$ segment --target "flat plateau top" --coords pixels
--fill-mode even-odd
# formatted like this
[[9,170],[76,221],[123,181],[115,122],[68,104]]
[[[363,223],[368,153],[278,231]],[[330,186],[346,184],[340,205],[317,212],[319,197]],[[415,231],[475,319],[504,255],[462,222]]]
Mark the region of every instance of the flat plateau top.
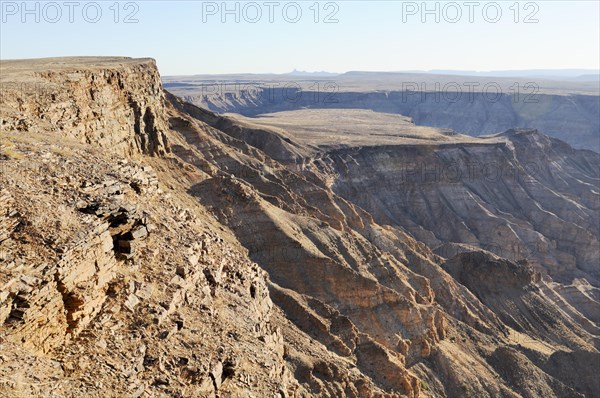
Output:
[[84,69],[90,69],[110,67],[115,67],[153,62],[152,58],[109,57],[57,57],[55,58],[25,59],[15,60],[0,60],[0,80],[7,81],[18,79],[20,75],[26,76],[33,72],[37,72],[47,70]]
[[333,148],[361,146],[386,145],[455,144],[459,143],[482,144],[497,144],[505,140],[497,137],[481,138],[458,134],[448,129],[420,126],[413,124],[410,118],[401,115],[376,112],[371,110],[353,109],[301,109],[303,110],[287,111],[260,115],[256,117],[246,117],[236,114],[226,114],[230,117],[250,127],[263,127],[272,129],[302,144]]
[[327,90],[327,83],[334,84],[338,92],[369,92],[420,91],[431,92],[443,90],[449,92],[459,91],[464,93],[475,92],[500,88],[502,93],[511,93],[518,89],[522,94],[581,95],[591,95],[598,96],[600,92],[600,80],[585,81],[569,80],[553,80],[549,78],[517,77],[501,77],[431,74],[425,73],[413,73],[373,72],[371,73],[348,73],[335,76],[321,77],[266,74],[206,75],[180,76],[162,76],[162,80],[167,86],[168,90],[177,95],[195,96],[204,94],[204,86],[220,84],[231,87],[238,83],[242,86],[269,87],[281,87],[287,84],[298,86],[304,91]]

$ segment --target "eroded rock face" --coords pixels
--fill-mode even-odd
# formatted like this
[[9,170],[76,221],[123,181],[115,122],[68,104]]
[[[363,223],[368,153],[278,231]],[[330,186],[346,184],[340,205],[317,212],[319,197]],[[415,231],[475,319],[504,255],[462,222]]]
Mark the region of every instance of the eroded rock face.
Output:
[[[518,160],[562,153],[543,143],[545,138],[536,132],[515,131],[504,134],[508,141],[473,143],[328,149],[318,160],[305,159],[300,179],[291,164],[269,163],[268,151],[274,150],[265,138],[249,147],[237,141],[236,129],[215,130],[220,118],[174,101],[175,106],[206,122],[209,126],[179,116],[171,121],[182,140],[197,147],[189,149],[180,144],[173,153],[210,174],[191,187],[191,193],[210,207],[221,222],[229,224],[253,257],[284,291],[292,290],[330,305],[350,320],[356,328],[388,350],[405,356],[407,367],[426,379],[434,396],[516,396],[518,389],[493,382],[498,372],[492,365],[477,367],[470,366],[470,343],[483,347],[496,347],[506,339],[517,347],[531,347],[544,351],[547,343],[594,349],[598,329],[569,304],[556,308],[559,298],[548,295],[557,287],[539,277],[583,274],[590,270],[584,253],[577,272],[577,257],[571,269],[561,269],[551,256],[561,258],[565,246],[553,248],[548,252],[516,256],[521,248],[533,249],[522,240],[531,226],[519,220],[527,212],[507,212],[515,204],[504,199],[527,183],[537,184],[534,192],[561,216],[556,216],[567,229],[574,226],[567,221],[576,216],[568,208],[561,212],[553,205],[546,173],[528,174]],[[430,166],[428,177],[440,177],[440,170],[449,164],[460,166],[474,159],[489,162],[505,159],[503,175],[515,177],[513,182],[500,183],[498,189],[480,173],[468,177],[474,181],[449,181],[439,178],[422,181],[422,174],[411,174],[412,180],[398,180],[398,172],[405,161],[414,166],[417,159]],[[344,354],[350,346],[341,344],[325,318],[316,314],[306,300],[277,292],[275,300],[295,323],[332,350]],[[559,201],[570,207],[568,191],[588,192],[591,186],[576,180],[594,182],[588,168],[595,160],[586,152],[575,152],[582,160],[574,162],[555,156],[564,174]],[[443,309],[445,322],[427,322],[425,317],[415,317],[419,303],[437,302]],[[399,229],[400,224],[440,249],[435,252],[446,258],[457,257],[444,265],[449,274],[439,268],[444,261]],[[507,221],[517,232],[510,241],[518,246],[505,245],[494,228]],[[369,293],[371,280],[396,292],[375,301]],[[420,340],[411,330],[428,325],[438,338]],[[463,191],[475,189],[478,179],[486,181],[486,188],[474,191],[486,197],[484,202]],[[477,247],[502,248],[513,261],[498,257]],[[576,210],[597,218],[592,200],[589,207],[575,205]],[[537,221],[533,226],[553,236],[556,232]],[[411,189],[422,194],[418,201],[405,200],[403,195],[413,195]],[[531,151],[528,156],[513,154],[514,146]],[[523,137],[535,137],[533,143],[509,143]],[[428,201],[437,194],[445,211]],[[375,318],[361,317],[362,308],[377,314]],[[500,210],[476,212],[492,203]],[[433,234],[456,237],[444,243]],[[257,156],[265,159],[262,165],[249,160]],[[224,144],[239,148],[233,156]],[[446,192],[455,196],[461,200],[445,200]],[[381,319],[385,319],[386,330],[377,329]],[[587,295],[588,310],[596,300]],[[374,217],[353,204],[372,210]],[[427,229],[427,222],[444,227]],[[415,222],[407,222],[407,217],[422,217]],[[532,260],[530,266],[522,261],[524,256]],[[399,331],[394,341],[389,331]],[[411,364],[425,360],[428,366]],[[405,298],[395,302],[395,293]],[[502,211],[494,217],[490,211]]]
[[508,89],[505,93],[491,99],[488,93],[475,91],[457,96],[453,93],[441,92],[422,92],[410,89],[406,91],[377,91],[357,92],[345,89],[344,81],[340,81],[336,86],[337,91],[314,92],[309,88],[302,90],[300,95],[292,91],[293,87],[281,88],[261,88],[259,83],[245,87],[234,94],[212,92],[208,95],[197,95],[189,86],[181,89],[174,83],[172,92],[183,97],[195,105],[220,113],[230,112],[250,116],[285,111],[311,108],[326,109],[371,109],[378,112],[395,113],[410,117],[419,125],[453,129],[458,132],[475,136],[501,132],[517,126],[538,129],[566,142],[576,148],[600,151],[598,136],[600,125],[597,115],[600,111],[600,97],[596,95],[563,95],[541,94],[529,96],[508,94]]
[[3,61],[0,83],[2,89],[0,125],[4,131],[16,131],[72,138],[80,142],[100,146],[128,156],[141,152],[149,154],[164,154],[167,149],[165,144],[166,120],[164,110],[164,96],[160,79],[154,60],[81,58],[66,63],[57,58],[37,62],[21,61]]
[[[16,92],[4,99],[0,167],[0,345],[0,395],[104,396],[108,390],[116,396],[204,396],[447,397],[592,396],[598,391],[590,379],[578,390],[564,364],[581,364],[597,355],[597,326],[593,322],[598,289],[585,279],[569,279],[569,286],[539,276],[568,276],[560,261],[579,277],[592,279],[595,255],[576,252],[597,237],[596,231],[583,231],[597,219],[594,195],[585,189],[596,177],[594,160],[534,134],[507,133],[505,141],[483,146],[451,142],[444,146],[347,148],[347,152],[320,153],[265,128],[255,129],[186,104],[171,95],[164,103],[152,61],[89,59],[62,66],[53,60],[18,72],[66,88],[56,97],[20,100]],[[551,167],[536,175],[535,188],[521,189],[518,183],[489,184],[460,182],[400,183],[392,177],[405,157],[445,164],[478,155],[520,167],[521,160],[554,156]],[[548,244],[548,252],[531,257],[532,267],[514,256],[523,236],[532,236]],[[556,204],[547,198],[551,190],[560,198],[551,215],[523,204],[519,197],[530,193],[544,207]],[[555,226],[577,234],[578,240],[549,245]],[[497,256],[483,244],[500,242],[510,248],[509,256]],[[516,231],[504,240],[476,225]],[[514,201],[490,202],[513,195]],[[441,206],[431,206],[430,198],[438,198]],[[460,224],[473,215],[473,225]]]
[[600,386],[600,382],[593,372],[600,364],[600,356],[596,351],[595,353],[578,350],[572,352],[558,351],[551,355],[541,367],[549,374],[564,381],[565,384],[586,397],[596,395]]
[[[527,336],[528,344],[541,341],[578,347],[582,344],[593,351],[595,328],[576,326],[571,314],[554,310],[555,303],[547,297],[538,271],[464,244],[450,243],[440,246],[439,254],[448,258],[466,252],[465,258],[456,258],[456,269],[442,271],[440,258],[388,220],[395,214],[387,209],[385,219],[372,216],[352,203],[397,188],[400,183],[388,179],[370,180],[370,168],[389,173],[390,178],[396,170],[391,160],[413,153],[429,161],[439,151],[477,151],[478,144],[450,144],[443,147],[430,146],[353,148],[345,164],[336,149],[313,165],[307,158],[301,175],[294,173],[293,165],[271,161],[266,153],[280,153],[265,140],[254,141],[252,147],[237,140],[243,137],[231,126],[222,132],[213,127],[232,123],[171,98],[177,108],[209,124],[205,125],[182,115],[172,118],[172,127],[182,135],[174,140],[174,154],[208,174],[191,187],[190,193],[208,205],[221,222],[231,226],[241,243],[249,249],[251,257],[267,270],[278,287],[271,290],[273,299],[296,325],[337,355],[356,357],[356,367],[386,390],[413,394],[425,390],[413,387],[414,372],[430,381],[433,396],[516,396],[517,392],[493,381],[497,372],[491,364],[464,372],[472,356],[469,345],[497,346],[500,341],[521,341],[520,332]],[[362,344],[350,344],[332,330],[331,311],[318,312],[312,304],[316,301],[345,317],[364,339]],[[395,358],[409,370],[406,383],[391,385],[383,377],[382,368],[396,367],[384,358]],[[344,184],[348,175],[352,175],[358,189],[342,198],[328,188]],[[317,394],[321,391],[308,365],[296,369],[306,369],[298,379]],[[491,151],[502,151],[506,143],[484,144]],[[381,159],[361,158],[361,151],[377,153]],[[434,189],[443,182],[434,180],[425,186]],[[534,332],[555,327],[556,334]],[[369,199],[381,205],[387,203],[375,196]],[[365,352],[374,357],[372,362],[365,361]],[[438,317],[433,302],[443,309]],[[439,165],[444,165],[444,158],[435,158]],[[527,317],[536,312],[535,323]],[[447,222],[440,215],[435,222]],[[427,360],[428,366],[415,365]],[[230,153],[227,146],[238,148]],[[253,161],[258,156],[263,164]]]
[[[562,382],[547,374],[542,372],[523,354],[511,348],[501,347],[494,351],[489,360],[496,368],[501,376],[511,385],[519,386],[519,389],[523,397],[529,397],[550,396],[555,395],[567,398],[583,397],[585,396]],[[532,377],[539,381],[538,383],[530,383]],[[522,369],[528,369],[527,373],[522,372]]]
[[[595,336],[598,332],[597,328],[586,328],[586,323],[578,324],[569,322],[560,309],[555,306],[553,302],[545,297],[544,286],[538,273],[533,270],[532,266],[525,262],[517,263],[498,257],[483,251],[472,251],[459,254],[444,263],[442,267],[460,283],[467,288],[483,303],[497,314],[504,324],[517,331],[542,340],[559,342],[573,349],[578,349],[582,337],[588,334],[586,330]],[[533,311],[516,311],[515,308],[528,308]]]
[[[218,225],[202,216],[202,208],[186,209],[177,197],[165,193],[157,185],[157,174],[149,165],[63,146],[58,152],[49,144],[20,142],[18,137],[4,138],[3,145],[13,143],[11,154],[28,153],[31,158],[3,160],[2,189],[2,225],[10,226],[0,246],[1,259],[0,334],[2,341],[2,381],[19,373],[19,381],[0,384],[1,395],[45,396],[51,390],[35,381],[50,377],[72,380],[55,388],[57,396],[102,396],[107,385],[115,395],[170,395],[183,386],[204,396],[227,396],[245,390],[267,395],[300,389],[285,367],[283,333],[272,320],[274,307],[269,295],[265,273],[249,260],[238,244],[225,232],[214,232]],[[44,355],[57,361],[58,367],[32,359],[30,355]],[[93,170],[87,166],[91,158],[95,163]],[[44,170],[45,179],[38,178],[40,170]],[[66,148],[74,152],[64,157]]]
[[[508,140],[507,144],[449,145],[411,147],[371,147],[336,150],[330,156],[338,171],[334,188],[337,193],[370,212],[378,222],[393,225],[399,225],[411,232],[415,237],[433,247],[448,243],[473,245],[513,260],[528,259],[556,279],[567,283],[576,278],[582,277],[598,282],[598,263],[600,259],[598,196],[594,189],[600,168],[597,155],[586,151],[564,151],[560,142],[546,138],[534,130],[512,131],[503,134]],[[438,251],[440,255],[447,257],[454,253],[452,247],[445,247],[448,252]]]
[[[171,193],[164,193],[159,170],[170,169],[171,162],[147,155],[166,155],[163,95],[153,61],[94,60],[55,65],[36,65],[26,75],[60,90],[55,98],[22,96],[9,87],[3,91],[0,169],[0,342],[2,346],[0,396],[105,396],[108,387],[114,396],[173,395],[187,389],[187,396],[233,396],[245,390],[262,397],[302,390],[285,366],[283,337],[280,328],[272,320],[275,310],[268,292],[266,274],[250,261],[237,241],[192,200],[192,207],[171,188]],[[186,177],[174,167],[165,181],[172,184]],[[68,383],[39,382],[53,376]]]

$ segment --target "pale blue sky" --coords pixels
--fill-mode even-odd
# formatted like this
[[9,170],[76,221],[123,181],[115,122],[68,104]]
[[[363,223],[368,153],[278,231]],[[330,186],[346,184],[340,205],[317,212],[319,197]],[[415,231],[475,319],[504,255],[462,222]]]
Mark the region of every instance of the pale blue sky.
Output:
[[[598,1],[577,1],[497,2],[502,12],[499,22],[493,23],[484,20],[483,9],[486,5],[488,19],[494,19],[496,6],[487,1],[480,1],[473,14],[474,22],[469,22],[468,9],[464,1],[456,1],[463,16],[455,24],[443,19],[456,18],[456,8],[439,1],[440,22],[436,24],[433,13],[423,23],[421,11],[422,2],[382,1],[337,1],[336,23],[323,23],[324,16],[336,9],[326,1],[299,1],[302,15],[297,24],[284,20],[283,5],[287,6],[287,19],[294,19],[294,5],[282,0],[274,10],[274,23],[269,23],[269,6],[263,1],[256,1],[262,12],[262,18],[254,24],[244,19],[254,19],[256,9],[239,1],[239,23],[234,22],[235,15],[226,15],[226,23],[221,22],[222,2],[182,1],[156,1],[118,2],[120,13],[115,24],[114,1],[97,2],[103,13],[96,24],[84,20],[83,9],[86,5],[88,20],[96,19],[95,6],[81,0],[73,10],[73,23],[69,22],[69,10],[61,0],[50,6],[43,2],[27,2],[32,14],[23,14],[21,2],[2,1],[0,56],[5,59],[76,55],[117,55],[155,58],[163,75],[207,73],[265,72],[282,73],[295,69],[313,71],[377,70],[382,71],[445,69],[480,70],[575,68],[600,68],[600,7]],[[125,16],[137,9],[134,23],[123,23]],[[538,23],[524,23],[523,19],[533,11]],[[314,2],[320,7],[319,22],[314,23]],[[515,2],[520,10],[518,23],[514,23],[514,6]],[[428,2],[428,7],[434,8],[436,2]],[[228,2],[228,7],[235,8],[235,2]],[[58,19],[56,3],[62,15]],[[210,11],[216,11],[216,15],[207,15]]]

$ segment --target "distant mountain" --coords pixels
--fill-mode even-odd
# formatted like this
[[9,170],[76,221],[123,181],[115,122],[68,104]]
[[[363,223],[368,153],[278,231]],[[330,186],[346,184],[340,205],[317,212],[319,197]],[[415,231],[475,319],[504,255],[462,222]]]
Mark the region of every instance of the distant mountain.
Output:
[[285,73],[285,75],[294,76],[300,76],[321,77],[326,77],[337,76],[340,74],[331,72],[321,71],[310,72],[306,71],[300,71],[295,69],[291,72]]

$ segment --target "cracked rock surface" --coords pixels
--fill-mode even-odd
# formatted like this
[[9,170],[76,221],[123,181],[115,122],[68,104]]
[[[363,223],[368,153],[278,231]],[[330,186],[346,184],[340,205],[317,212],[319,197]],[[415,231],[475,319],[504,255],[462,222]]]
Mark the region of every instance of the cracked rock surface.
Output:
[[[11,82],[0,103],[0,396],[49,397],[491,397],[597,397],[600,388],[591,371],[599,359],[598,331],[597,238],[597,162],[585,152],[573,150],[536,132],[512,131],[479,144],[431,131],[417,145],[322,148],[306,145],[281,132],[242,123],[190,105],[164,91],[153,60],[117,58],[72,58],[1,63],[3,83]],[[527,188],[509,180],[495,187],[482,181],[400,183],[393,178],[402,160],[410,156],[413,160],[454,164],[466,156],[492,157],[518,168],[523,159],[553,160]],[[542,248],[521,258],[526,237],[543,243]],[[31,82],[47,86],[48,90],[32,97]],[[554,245],[552,232],[574,235]],[[536,198],[537,205],[526,206],[525,195]]]

